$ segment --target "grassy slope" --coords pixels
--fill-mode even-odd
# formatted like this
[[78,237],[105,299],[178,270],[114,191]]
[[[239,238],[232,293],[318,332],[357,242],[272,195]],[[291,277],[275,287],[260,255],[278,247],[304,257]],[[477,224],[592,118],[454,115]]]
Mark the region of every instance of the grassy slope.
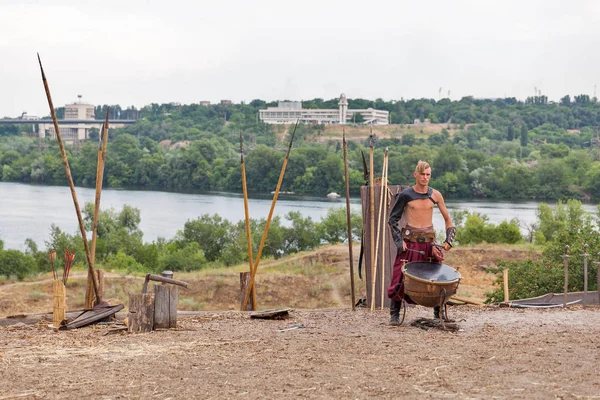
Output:
[[[346,245],[323,247],[315,251],[305,252],[279,260],[263,260],[259,266],[257,277],[258,309],[264,309],[279,307],[308,308],[351,307],[351,298],[349,268]],[[174,278],[189,282],[189,289],[180,289],[178,309],[191,311],[210,310],[233,310],[239,308],[239,272],[248,270],[247,264],[231,268],[209,269],[192,273],[177,273]],[[530,249],[520,246],[481,245],[467,247],[457,247],[448,252],[445,263],[459,269],[463,277],[457,295],[479,301],[485,300],[485,293],[490,291],[497,276],[484,272],[481,267],[493,265],[500,259],[524,259],[531,256]],[[27,282],[5,283],[0,286],[0,316],[29,312],[47,312],[52,310],[52,296],[51,275],[46,275]],[[105,297],[112,304],[128,304],[129,293],[140,293],[144,276],[133,276],[113,271],[106,273]],[[83,271],[74,271],[67,285],[67,309],[82,308],[85,290],[86,275]],[[365,284],[356,278],[356,298],[365,292]],[[357,269],[358,248],[356,248],[354,265]]]

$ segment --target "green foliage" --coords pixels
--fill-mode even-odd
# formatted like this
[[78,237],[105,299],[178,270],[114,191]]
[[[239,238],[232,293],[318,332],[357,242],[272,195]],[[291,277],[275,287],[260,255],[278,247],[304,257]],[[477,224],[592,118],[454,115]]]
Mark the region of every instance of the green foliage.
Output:
[[15,250],[0,250],[0,275],[6,276],[7,278],[11,276],[16,276],[18,280],[23,280],[28,275],[34,272],[35,259],[31,255],[22,253],[22,252]]
[[517,220],[505,221],[496,226],[488,222],[487,216],[476,213],[468,213],[463,226],[457,229],[456,240],[461,244],[475,244],[484,242],[489,243],[500,243],[513,244],[521,242],[523,240]]
[[[538,211],[538,217],[540,221],[540,235],[546,240],[543,244],[542,256],[535,260],[530,259],[523,261],[500,262],[498,269],[491,272],[498,272],[505,268],[509,268],[509,281],[510,299],[516,299],[533,297],[549,293],[561,293],[564,289],[564,255],[569,254],[569,291],[583,291],[584,249],[588,256],[588,290],[597,290],[597,269],[590,266],[593,258],[600,250],[600,237],[596,221],[584,211],[581,202],[572,199],[565,204],[560,203],[553,209],[545,204],[540,204]],[[501,301],[504,297],[501,277],[496,282],[499,287],[488,296],[488,301]]]
[[[318,236],[324,241],[331,244],[345,242],[348,240],[347,213],[345,208],[339,207],[337,208],[330,208],[327,213],[326,217],[321,220],[317,227]],[[361,233],[362,225],[362,219],[360,215],[353,212],[350,216],[353,239],[359,238]]]

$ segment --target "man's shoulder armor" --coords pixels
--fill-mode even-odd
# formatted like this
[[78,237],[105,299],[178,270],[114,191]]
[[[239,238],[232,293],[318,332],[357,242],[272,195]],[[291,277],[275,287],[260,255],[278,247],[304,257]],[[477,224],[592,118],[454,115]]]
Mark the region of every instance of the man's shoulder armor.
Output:
[[400,192],[400,196],[404,197],[406,203],[407,203],[413,200],[423,199],[427,199],[431,200],[436,205],[436,201],[432,198],[433,193],[433,189],[432,188],[428,188],[428,192],[426,193],[420,193],[416,192],[412,186]]

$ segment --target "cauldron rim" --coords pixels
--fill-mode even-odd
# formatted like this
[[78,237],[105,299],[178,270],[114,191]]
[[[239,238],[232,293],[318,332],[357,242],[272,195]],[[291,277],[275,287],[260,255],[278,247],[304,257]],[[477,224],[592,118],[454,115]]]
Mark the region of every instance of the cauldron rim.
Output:
[[[459,271],[452,267],[446,264],[441,263],[437,263],[425,261],[414,261],[403,264],[405,265],[402,268],[402,272],[409,277],[414,280],[426,283],[433,283],[441,285],[446,285],[455,283],[461,280],[462,276]],[[436,265],[440,265],[443,267],[447,267],[454,271],[458,276],[454,279],[443,281],[438,281],[434,279],[429,278],[429,279],[418,277],[414,275],[407,271],[407,267],[412,265],[413,266],[419,264]]]

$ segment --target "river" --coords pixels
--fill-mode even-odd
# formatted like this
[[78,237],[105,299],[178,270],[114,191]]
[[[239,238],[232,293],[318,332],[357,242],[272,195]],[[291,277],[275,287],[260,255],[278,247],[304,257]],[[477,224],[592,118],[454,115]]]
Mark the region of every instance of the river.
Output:
[[[195,219],[204,214],[217,214],[233,223],[245,219],[242,194],[230,193],[188,194],[152,191],[118,190],[105,189],[102,193],[101,210],[112,208],[118,211],[126,204],[139,209],[141,217],[140,228],[144,236],[144,242],[153,242],[159,237],[171,239],[182,229],[186,221]],[[32,238],[42,250],[49,238],[51,224],[55,224],[63,231],[71,234],[79,232],[78,224],[69,187],[45,186],[0,182],[0,238],[4,243],[5,249],[25,250],[25,239]],[[466,210],[486,215],[493,224],[516,218],[526,223],[535,222],[538,202],[464,201],[446,200],[448,209]],[[274,211],[274,216],[281,216],[284,226],[286,222],[284,216],[291,211],[298,211],[305,217],[309,216],[315,221],[320,221],[331,207],[345,207],[345,200],[286,195],[280,195]],[[249,198],[249,211],[252,219],[267,218],[271,206],[272,198]],[[82,210],[85,203],[93,202],[96,190],[88,188],[76,188],[79,203]],[[438,230],[443,228],[444,223],[440,213],[436,211],[434,215],[434,225]],[[357,212],[361,210],[359,198],[352,198],[351,209]],[[586,210],[595,214],[597,205],[584,204]]]

